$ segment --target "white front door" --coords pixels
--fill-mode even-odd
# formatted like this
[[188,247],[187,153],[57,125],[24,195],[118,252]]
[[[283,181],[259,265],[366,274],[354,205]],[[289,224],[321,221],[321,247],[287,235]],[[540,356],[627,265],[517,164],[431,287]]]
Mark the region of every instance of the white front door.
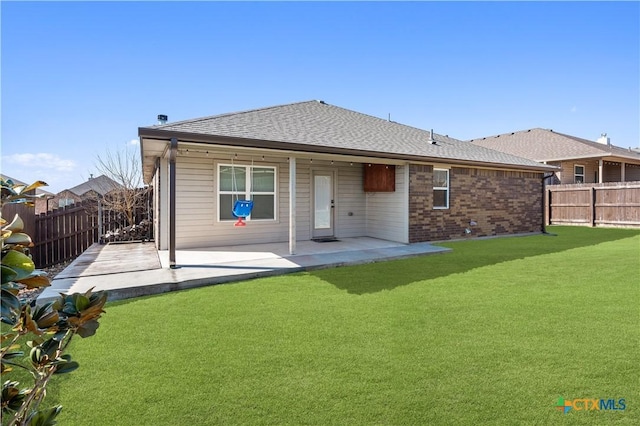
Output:
[[329,171],[313,171],[313,203],[312,234],[312,238],[323,237],[330,237],[334,236],[334,193],[333,172]]

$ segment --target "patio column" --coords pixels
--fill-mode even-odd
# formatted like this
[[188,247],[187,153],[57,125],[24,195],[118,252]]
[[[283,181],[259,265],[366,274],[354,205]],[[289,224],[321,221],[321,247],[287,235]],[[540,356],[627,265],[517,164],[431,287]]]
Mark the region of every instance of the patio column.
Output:
[[176,230],[176,162],[178,143],[177,138],[171,138],[169,157],[169,262],[171,270],[176,268],[176,250],[175,246]]
[[598,178],[599,182],[597,183],[603,183],[603,161],[601,158],[598,163]]
[[290,157],[289,160],[289,227],[289,254],[294,256],[296,249],[296,157]]
[[625,162],[621,162],[621,182],[625,182],[625,172],[626,164]]

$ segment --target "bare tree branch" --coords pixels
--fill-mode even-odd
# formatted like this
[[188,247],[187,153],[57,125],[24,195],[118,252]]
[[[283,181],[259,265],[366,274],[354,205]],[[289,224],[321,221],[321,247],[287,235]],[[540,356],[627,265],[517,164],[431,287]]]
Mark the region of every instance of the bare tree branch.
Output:
[[134,218],[136,209],[145,207],[146,196],[148,189],[143,186],[142,179],[141,163],[139,157],[138,151],[130,148],[114,152],[107,149],[105,156],[97,156],[97,162],[96,167],[100,173],[108,177],[117,183],[105,196],[102,201],[107,209],[119,212],[123,214],[127,221],[127,225],[134,225]]

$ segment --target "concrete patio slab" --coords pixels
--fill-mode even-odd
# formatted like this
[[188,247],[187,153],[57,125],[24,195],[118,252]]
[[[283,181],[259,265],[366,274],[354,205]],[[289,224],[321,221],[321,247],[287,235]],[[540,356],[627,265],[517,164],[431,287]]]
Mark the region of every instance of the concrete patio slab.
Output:
[[55,279],[75,278],[98,275],[112,274],[114,271],[120,273],[159,269],[162,267],[155,247],[153,243],[148,242],[146,243],[135,243],[109,244],[105,245],[95,244],[90,247],[60,273]]
[[91,288],[109,291],[109,300],[117,300],[209,285],[301,271],[374,262],[446,252],[451,249],[434,246],[428,243],[404,244],[364,237],[319,243],[311,241],[301,241],[297,243],[296,255],[288,255],[288,243],[279,243],[183,250],[176,251],[176,269],[169,269],[169,251],[156,251],[154,245],[149,243],[94,245],[52,281],[52,286],[46,289],[37,299],[37,303],[44,303],[58,297],[59,293],[85,292]]

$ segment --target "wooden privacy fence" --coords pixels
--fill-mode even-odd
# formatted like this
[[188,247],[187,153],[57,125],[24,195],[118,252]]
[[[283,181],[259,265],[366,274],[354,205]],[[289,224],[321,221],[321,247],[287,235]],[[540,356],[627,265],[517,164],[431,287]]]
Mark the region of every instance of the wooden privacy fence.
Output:
[[[33,237],[35,245],[31,250],[33,259],[37,267],[42,268],[74,259],[94,243],[100,241],[101,236],[108,232],[125,226],[125,221],[119,213],[108,210],[99,209],[96,201],[89,200],[35,216],[35,230]],[[136,213],[135,224],[146,218],[146,212],[141,209]],[[102,221],[102,230],[99,228]]]
[[640,227],[640,182],[619,182],[615,183],[550,185],[546,187],[545,210],[547,224],[563,224],[593,226],[607,226]]

